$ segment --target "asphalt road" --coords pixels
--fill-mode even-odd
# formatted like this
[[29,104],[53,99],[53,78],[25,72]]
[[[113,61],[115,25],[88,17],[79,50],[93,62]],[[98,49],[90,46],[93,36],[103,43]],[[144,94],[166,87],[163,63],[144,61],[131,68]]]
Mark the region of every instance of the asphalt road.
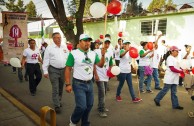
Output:
[[[126,82],[123,88],[121,95],[123,101],[119,102],[115,100],[116,89],[118,84],[115,77],[109,81],[110,87],[110,91],[108,91],[106,98],[106,107],[110,110],[107,118],[103,118],[99,117],[97,109],[97,103],[98,105],[97,96],[97,88],[95,83],[94,88],[95,100],[94,105],[92,111],[90,115],[90,121],[92,126],[143,126],[194,126],[194,118],[189,118],[187,113],[194,110],[194,102],[192,102],[184,87],[178,87],[178,96],[180,105],[184,107],[184,110],[176,110],[172,109],[170,94],[170,91],[161,102],[161,106],[157,107],[153,101],[154,98],[159,91],[153,89],[154,93],[152,94],[144,93],[146,94],[141,94],[142,102],[138,103],[133,103],[129,94],[128,88]],[[28,82],[24,81],[20,82],[17,77],[17,74],[13,74],[12,71],[11,66],[4,66],[0,63],[0,86],[6,90],[10,93],[21,102],[28,107],[33,111],[39,115],[40,115],[40,108],[44,106],[48,106],[52,107],[51,92],[51,85],[49,80],[44,78],[42,79],[40,84],[37,89],[37,93],[36,96],[31,96],[29,92],[28,86]],[[74,93],[67,93],[64,91],[62,102],[63,105],[61,114],[57,114],[57,126],[68,126],[70,117],[75,105],[74,100]],[[138,96],[138,90],[136,81],[136,77],[133,77],[133,83],[136,95]],[[154,83],[152,83],[153,88]],[[160,85],[163,86],[163,83]],[[49,120],[49,117],[46,118]]]

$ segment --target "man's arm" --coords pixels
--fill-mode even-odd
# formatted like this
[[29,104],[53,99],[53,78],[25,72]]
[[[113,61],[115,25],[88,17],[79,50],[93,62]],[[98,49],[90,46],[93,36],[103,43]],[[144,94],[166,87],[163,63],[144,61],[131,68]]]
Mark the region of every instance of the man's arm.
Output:
[[67,66],[66,65],[65,69],[64,73],[65,72],[64,76],[65,80],[65,90],[69,93],[71,93],[72,89],[71,82],[70,84],[71,77],[71,73],[72,67]]
[[44,73],[44,77],[47,78],[49,78],[48,72],[49,62],[49,51],[47,47],[44,53],[44,56],[42,68]]
[[22,68],[24,68],[26,59],[26,56],[24,56],[23,55],[22,60],[21,64],[22,62]]
[[102,48],[101,51],[101,58],[99,63],[98,60],[99,62],[99,58],[97,54],[96,55],[96,62],[95,60],[96,65],[102,68],[105,62],[105,57],[106,49]]

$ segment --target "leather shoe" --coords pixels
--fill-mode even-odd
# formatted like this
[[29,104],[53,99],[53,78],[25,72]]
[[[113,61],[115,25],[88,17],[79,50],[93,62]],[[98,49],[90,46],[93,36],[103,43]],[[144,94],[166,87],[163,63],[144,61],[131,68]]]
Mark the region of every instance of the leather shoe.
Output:
[[178,106],[173,109],[176,109],[183,110],[184,108],[180,106]]

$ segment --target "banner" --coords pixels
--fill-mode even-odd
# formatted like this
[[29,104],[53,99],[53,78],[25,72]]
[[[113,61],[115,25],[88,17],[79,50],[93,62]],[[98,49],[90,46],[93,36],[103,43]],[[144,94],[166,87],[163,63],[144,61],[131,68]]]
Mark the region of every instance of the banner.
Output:
[[4,57],[3,61],[5,62],[9,62],[10,58],[17,57],[21,59],[23,52],[24,49],[28,47],[28,43],[27,24],[27,13],[8,12],[2,12],[2,17],[3,35],[3,51]]

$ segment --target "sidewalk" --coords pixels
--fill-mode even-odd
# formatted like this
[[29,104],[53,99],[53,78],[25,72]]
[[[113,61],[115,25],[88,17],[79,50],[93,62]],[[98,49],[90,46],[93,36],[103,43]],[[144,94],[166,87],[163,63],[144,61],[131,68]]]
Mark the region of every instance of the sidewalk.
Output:
[[[34,122],[25,114],[19,109],[15,106],[8,100],[9,99],[13,101],[15,100],[17,99],[15,99],[10,95],[2,89],[0,87],[0,126],[36,126],[38,125],[34,123],[36,122]],[[17,102],[15,103],[18,105],[20,105]],[[7,99],[5,98],[9,98]],[[23,107],[22,105],[21,107]]]

